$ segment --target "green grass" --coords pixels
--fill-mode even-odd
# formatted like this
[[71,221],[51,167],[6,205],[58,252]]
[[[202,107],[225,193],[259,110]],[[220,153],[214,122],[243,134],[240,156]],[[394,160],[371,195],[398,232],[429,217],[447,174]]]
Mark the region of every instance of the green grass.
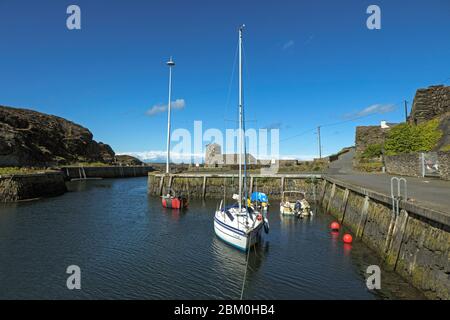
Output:
[[328,168],[328,164],[326,162],[316,161],[313,161],[309,162],[305,162],[298,164],[300,165],[292,166],[283,166],[279,168],[278,172],[281,173],[292,173],[313,172],[321,172]]
[[0,167],[0,175],[7,175],[26,174],[33,174],[41,172],[46,172],[50,171],[50,170],[43,168],[37,168],[17,167]]
[[450,143],[449,145],[443,146],[440,150],[440,151],[449,152],[450,152]]
[[100,162],[78,162],[76,163],[72,163],[66,166],[71,167],[103,167],[112,166],[112,164],[108,164]]

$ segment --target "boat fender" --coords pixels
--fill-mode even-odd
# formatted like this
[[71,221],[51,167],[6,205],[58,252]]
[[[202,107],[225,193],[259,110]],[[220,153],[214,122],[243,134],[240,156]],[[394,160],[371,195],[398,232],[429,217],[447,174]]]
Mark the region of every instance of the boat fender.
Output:
[[257,220],[260,221],[262,220],[262,215],[260,214],[257,215]]

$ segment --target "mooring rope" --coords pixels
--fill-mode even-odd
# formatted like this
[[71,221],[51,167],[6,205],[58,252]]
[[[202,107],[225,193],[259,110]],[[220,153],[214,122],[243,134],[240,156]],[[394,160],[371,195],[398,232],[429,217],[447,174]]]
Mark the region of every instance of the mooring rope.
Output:
[[245,269],[244,277],[241,291],[240,300],[242,300],[244,292],[246,279],[248,267],[249,258],[251,249],[251,234],[250,232],[249,244],[249,248],[247,253]]

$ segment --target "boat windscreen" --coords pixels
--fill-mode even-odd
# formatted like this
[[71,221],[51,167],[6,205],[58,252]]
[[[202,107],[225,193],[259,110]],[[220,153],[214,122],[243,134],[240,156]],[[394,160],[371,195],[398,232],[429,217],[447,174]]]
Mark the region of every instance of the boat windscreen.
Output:
[[230,210],[225,210],[225,212],[228,217],[231,221],[234,221],[234,216],[228,211]]

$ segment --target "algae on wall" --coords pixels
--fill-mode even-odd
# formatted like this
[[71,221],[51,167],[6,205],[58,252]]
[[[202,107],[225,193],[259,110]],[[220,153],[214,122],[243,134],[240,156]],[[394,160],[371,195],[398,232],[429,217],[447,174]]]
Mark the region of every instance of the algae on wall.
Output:
[[[233,176],[229,177],[205,176],[199,175],[195,177],[187,177],[174,175],[170,176],[163,176],[150,174],[148,178],[148,193],[152,195],[160,195],[168,192],[169,188],[175,192],[193,199],[198,198],[213,198],[218,199],[227,198],[231,198],[233,194],[239,194],[239,179]],[[256,191],[265,193],[273,200],[281,198],[282,188],[281,178],[263,177],[247,177],[244,189],[249,194]],[[312,190],[318,190],[317,185],[317,181],[313,184],[305,178],[290,178],[285,180],[284,190],[291,190],[304,191],[310,200],[314,199]]]
[[407,222],[396,266],[396,271],[405,278],[409,280],[415,286],[422,289],[429,298],[450,299],[450,247],[450,234],[449,230],[445,231],[445,227],[436,223],[431,223],[413,215],[410,215]]
[[269,199],[280,199],[281,197],[281,179],[279,178],[275,178],[257,177],[259,178],[254,178],[253,183],[253,191],[256,191],[264,193],[268,195]]
[[368,210],[367,214],[367,218],[362,236],[363,243],[365,243],[382,257],[384,256],[386,247],[385,247],[392,220],[392,209],[385,204],[380,203],[376,201],[370,201]]
[[450,227],[433,221],[414,212],[406,212],[403,208],[398,216],[393,215],[392,206],[388,198],[382,200],[373,195],[367,190],[361,192],[348,186],[348,200],[341,213],[337,212],[343,202],[342,191],[344,187],[340,187],[338,183],[325,182],[322,186],[323,190],[322,205],[329,208],[329,212],[338,217],[343,216],[342,223],[350,228],[350,230],[379,256],[384,259],[387,267],[391,268],[416,287],[424,292],[427,297],[433,299],[450,299]]
[[0,202],[13,202],[44,197],[51,197],[64,194],[67,190],[62,174],[56,173],[44,173],[42,174],[19,175],[0,178]]

